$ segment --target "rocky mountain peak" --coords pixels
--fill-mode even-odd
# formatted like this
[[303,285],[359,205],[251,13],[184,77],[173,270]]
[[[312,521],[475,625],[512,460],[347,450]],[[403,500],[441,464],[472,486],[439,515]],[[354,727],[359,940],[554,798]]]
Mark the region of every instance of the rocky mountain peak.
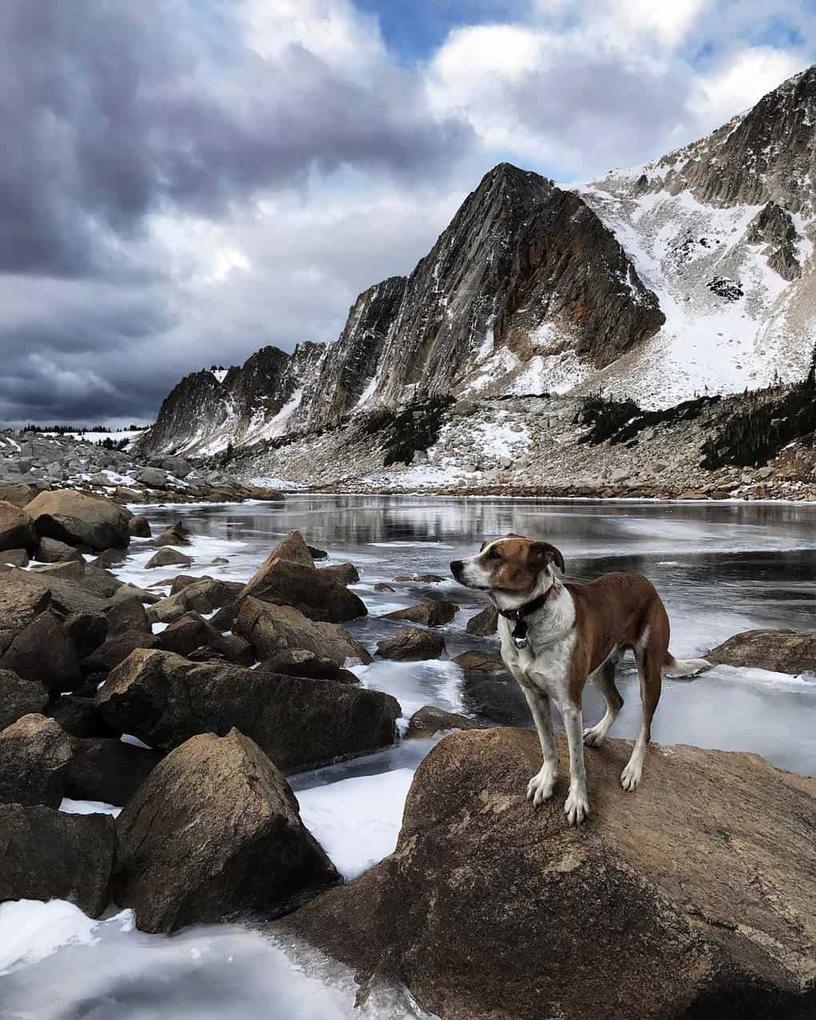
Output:
[[599,182],[569,190],[534,172],[503,162],[487,172],[409,276],[392,276],[363,291],[353,303],[338,341],[328,344],[301,343],[291,355],[267,346],[219,381],[211,373],[190,375],[167,399],[154,429],[141,442],[149,452],[214,452],[231,442],[245,445],[339,426],[356,414],[381,406],[393,409],[439,396],[474,397],[597,391],[662,407],[704,393],[728,393],[803,377],[809,367],[816,319],[811,292],[816,217],[816,66],[793,77],[708,136],[641,167],[611,173]]

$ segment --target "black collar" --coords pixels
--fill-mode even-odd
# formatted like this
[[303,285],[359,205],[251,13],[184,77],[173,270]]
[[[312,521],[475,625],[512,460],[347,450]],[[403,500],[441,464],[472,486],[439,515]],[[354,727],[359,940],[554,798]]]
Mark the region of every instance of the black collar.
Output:
[[555,588],[554,582],[543,594],[513,610],[504,610],[497,607],[498,613],[507,619],[515,621],[515,625],[512,631],[512,636],[515,646],[520,649],[527,647],[528,643],[527,633],[528,629],[526,619],[542,608]]

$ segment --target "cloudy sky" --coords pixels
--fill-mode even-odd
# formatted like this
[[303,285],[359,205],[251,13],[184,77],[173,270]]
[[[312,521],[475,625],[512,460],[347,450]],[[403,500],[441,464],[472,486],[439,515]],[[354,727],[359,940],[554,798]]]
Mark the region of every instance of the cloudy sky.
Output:
[[0,5],[0,101],[5,148],[0,163],[0,421],[145,421],[154,416],[163,395],[183,374],[212,363],[237,364],[266,343],[289,349],[300,339],[335,339],[355,294],[385,276],[410,271],[487,169],[504,159],[563,181],[590,179],[610,168],[644,161],[705,133],[816,59],[816,12],[810,0],[430,0],[1,0]]

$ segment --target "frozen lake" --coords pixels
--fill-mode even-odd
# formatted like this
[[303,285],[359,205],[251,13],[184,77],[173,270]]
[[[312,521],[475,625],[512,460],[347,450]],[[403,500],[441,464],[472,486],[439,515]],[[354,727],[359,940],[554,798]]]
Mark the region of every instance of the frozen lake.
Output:
[[[613,568],[640,571],[652,579],[666,602],[672,622],[672,650],[680,659],[697,655],[735,633],[752,627],[816,627],[816,507],[801,505],[604,503],[292,494],[285,504],[149,508],[154,531],[181,517],[195,533],[193,567],[146,571],[143,565],[154,550],[135,545],[120,575],[143,585],[180,572],[246,579],[282,535],[298,527],[310,544],[329,550],[332,562],[353,561],[362,578],[354,588],[368,605],[370,617],[349,626],[370,647],[397,625],[376,619],[381,614],[433,595],[454,599],[462,610],[443,631],[450,656],[468,647],[496,647],[465,634],[466,620],[485,605],[483,598],[448,579],[432,586],[393,583],[398,574],[447,574],[448,561],[473,553],[484,538],[512,531],[552,542],[564,552],[569,577],[590,578]],[[256,933],[228,925],[194,929],[168,939],[133,932],[128,912],[92,923],[71,905],[1,905],[0,911],[0,1016],[66,1018],[228,1017],[303,1020],[353,1016],[353,979],[339,969],[295,966],[278,945]],[[816,775],[816,679],[720,667],[694,681],[666,681],[652,732],[657,742],[754,751],[785,768]],[[392,850],[411,776],[431,742],[408,742],[382,753],[292,778],[305,819],[346,877],[351,878]],[[379,663],[355,669],[363,683],[397,695],[406,716],[428,702],[469,713],[484,708],[483,693],[449,659],[424,663]],[[639,701],[631,667],[619,683],[626,703],[612,736],[634,737],[639,719]],[[584,703],[588,726],[601,716],[599,697],[590,689]],[[498,705],[510,723],[529,724],[513,699]],[[393,584],[394,592],[373,591],[380,582]],[[406,1006],[387,1015],[411,1016]]]

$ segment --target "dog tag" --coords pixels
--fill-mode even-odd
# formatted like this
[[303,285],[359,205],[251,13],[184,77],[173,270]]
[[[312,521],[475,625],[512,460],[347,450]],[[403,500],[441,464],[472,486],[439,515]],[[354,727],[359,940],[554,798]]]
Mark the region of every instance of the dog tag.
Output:
[[512,632],[512,637],[514,644],[517,649],[523,649],[527,647],[528,643],[527,632],[528,628],[526,623],[523,619],[519,618]]

